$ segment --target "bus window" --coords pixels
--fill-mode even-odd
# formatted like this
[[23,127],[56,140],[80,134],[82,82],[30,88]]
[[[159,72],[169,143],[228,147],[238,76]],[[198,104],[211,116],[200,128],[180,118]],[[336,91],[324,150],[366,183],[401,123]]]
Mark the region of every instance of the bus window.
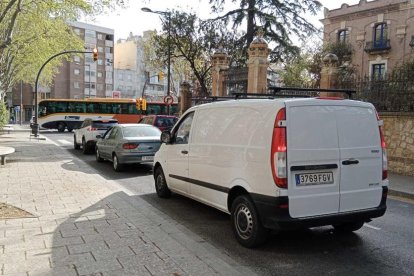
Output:
[[95,104],[93,103],[89,103],[85,104],[87,105],[87,113],[95,113]]
[[60,113],[64,113],[67,112],[68,107],[68,103],[66,102],[58,102],[56,105],[56,112]]
[[78,113],[86,113],[86,103],[80,102],[75,102],[74,104],[75,112]]
[[128,109],[129,105],[128,103],[124,103],[120,105],[121,109],[120,113],[123,114],[130,114],[129,110]]

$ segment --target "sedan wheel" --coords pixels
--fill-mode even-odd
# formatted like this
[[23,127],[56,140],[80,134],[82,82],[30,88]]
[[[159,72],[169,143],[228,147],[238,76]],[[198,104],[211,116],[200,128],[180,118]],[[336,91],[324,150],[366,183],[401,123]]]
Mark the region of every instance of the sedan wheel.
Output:
[[96,146],[96,161],[99,162],[103,162],[104,160],[105,159],[101,158],[98,148]]
[[80,149],[80,145],[76,142],[76,136],[74,136],[74,149],[76,150]]
[[83,154],[87,154],[89,152],[89,148],[85,140],[85,138],[83,138],[82,141],[82,148]]
[[113,169],[117,172],[118,172],[122,171],[123,167],[121,163],[120,165],[118,158],[116,154],[114,154],[113,157]]

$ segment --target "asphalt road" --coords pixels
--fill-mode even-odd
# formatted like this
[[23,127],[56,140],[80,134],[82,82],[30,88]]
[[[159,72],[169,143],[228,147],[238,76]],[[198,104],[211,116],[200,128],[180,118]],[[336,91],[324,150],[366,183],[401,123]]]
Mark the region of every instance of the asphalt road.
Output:
[[94,168],[104,177],[129,190],[169,216],[178,223],[183,225],[240,263],[248,267],[260,275],[319,275],[323,274],[338,275],[414,275],[414,202],[397,199],[389,199],[387,213],[382,217],[374,220],[355,233],[346,235],[340,235],[333,232],[331,227],[314,228],[307,230],[272,234],[269,240],[264,246],[253,250],[244,248],[237,243],[231,230],[229,216],[214,209],[176,194],[170,199],[159,199],[155,193],[151,165],[137,165],[127,167],[124,172],[117,173],[112,170],[112,162],[96,163],[94,155],[84,155],[79,151],[73,149],[73,134],[69,133],[45,132],[43,134],[60,146],[66,149],[77,158],[81,159]]

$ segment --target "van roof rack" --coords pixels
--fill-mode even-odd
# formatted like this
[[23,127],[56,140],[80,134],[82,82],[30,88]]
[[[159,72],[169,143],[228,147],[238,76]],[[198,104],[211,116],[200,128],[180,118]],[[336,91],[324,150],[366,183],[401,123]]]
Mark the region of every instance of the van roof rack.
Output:
[[266,97],[271,99],[276,97],[281,98],[281,97],[285,98],[294,97],[292,98],[299,97],[317,97],[320,92],[328,92],[343,93],[347,94],[351,100],[353,94],[357,92],[355,90],[339,89],[330,89],[308,88],[282,87],[272,86],[268,88],[271,92],[269,93],[242,93],[238,92],[232,93],[235,99],[246,98],[252,99],[253,98],[261,98]]
[[320,92],[327,92],[344,93],[348,95],[349,99],[352,99],[352,94],[356,93],[356,90],[340,89],[330,89],[308,88],[282,87],[273,86],[269,87],[270,93],[255,93],[233,92],[232,91],[231,96],[210,96],[202,98],[193,98],[193,100],[206,101],[206,102],[211,101],[213,102],[218,101],[223,101],[235,99],[261,99],[266,98],[270,99],[279,98],[301,98],[318,97]]

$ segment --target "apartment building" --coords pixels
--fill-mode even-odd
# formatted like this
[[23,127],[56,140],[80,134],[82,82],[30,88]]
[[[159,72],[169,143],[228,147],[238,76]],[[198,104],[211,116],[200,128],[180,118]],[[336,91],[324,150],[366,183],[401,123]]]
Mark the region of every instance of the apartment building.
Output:
[[160,80],[158,76],[159,72],[153,72],[145,67],[144,60],[144,43],[152,35],[154,31],[145,31],[143,36],[130,34],[126,39],[119,39],[114,46],[114,68],[115,72],[114,77],[115,90],[120,91],[122,98],[138,98],[144,96],[149,99],[159,100],[166,95],[166,84],[165,86],[166,78]]
[[414,0],[376,0],[372,1],[360,0],[358,4],[354,5],[342,4],[341,8],[330,10],[325,8],[324,13],[324,19],[321,20],[324,26],[324,42],[341,42],[351,44],[353,51],[351,63],[355,66],[360,76],[382,76],[396,66],[404,62],[414,58]]
[[55,76],[50,95],[51,98],[59,98],[78,99],[99,97],[97,98],[112,97],[114,73],[113,67],[114,43],[114,30],[80,22],[69,22],[74,31],[81,39],[85,41],[85,51],[91,51],[96,47],[98,51],[98,60],[94,62],[92,53],[77,55],[74,56],[72,61],[65,61],[59,69],[59,73]]
[[[80,22],[69,22],[74,31],[81,39],[85,41],[85,51],[92,51],[96,46],[99,52],[97,61],[93,61],[93,54],[81,54],[73,56],[73,61],[64,61],[58,70],[59,72],[54,79],[51,87],[38,86],[38,100],[50,98],[79,99],[94,97],[113,97],[113,81],[114,77],[113,62],[114,36],[114,30]],[[22,122],[29,121],[33,113],[34,107],[34,86],[22,83],[18,83],[8,95],[13,100],[8,104],[16,109],[22,107]],[[16,121],[20,121],[20,112],[16,112],[15,117]]]

